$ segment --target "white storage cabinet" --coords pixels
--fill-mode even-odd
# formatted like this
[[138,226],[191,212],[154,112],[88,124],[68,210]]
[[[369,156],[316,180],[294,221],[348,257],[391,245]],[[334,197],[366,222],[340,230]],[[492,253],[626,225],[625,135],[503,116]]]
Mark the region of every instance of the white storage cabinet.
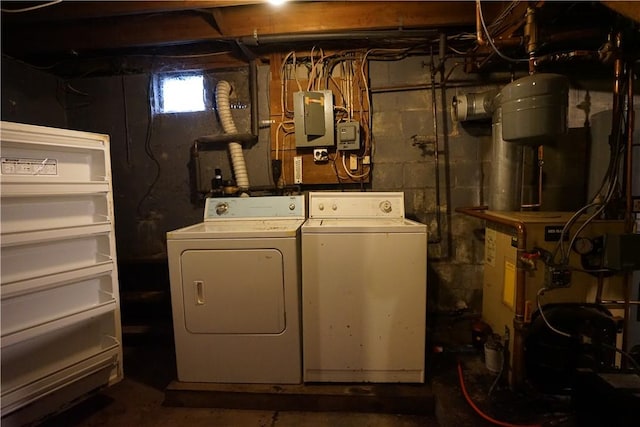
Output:
[[1,399],[2,425],[21,425],[60,409],[96,390],[119,381],[123,377],[121,334],[109,144],[109,137],[105,135],[6,122],[0,122],[1,263],[0,267],[1,331]]

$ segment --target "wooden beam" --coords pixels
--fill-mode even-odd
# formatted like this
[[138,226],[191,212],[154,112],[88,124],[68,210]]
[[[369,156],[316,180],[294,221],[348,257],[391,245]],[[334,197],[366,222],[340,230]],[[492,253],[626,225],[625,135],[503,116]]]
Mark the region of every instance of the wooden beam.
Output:
[[[35,22],[70,21],[118,16],[162,13],[189,10],[199,10],[255,4],[264,2],[266,0],[189,0],[173,1],[66,1],[26,13],[2,13],[2,19],[8,22]],[[2,9],[19,9],[25,7],[24,1],[2,1]]]
[[[125,48],[147,46],[174,45],[255,35],[287,34],[376,29],[437,28],[455,26],[467,26],[475,24],[475,6],[473,2],[397,2],[344,1],[340,2],[302,2],[287,4],[277,10],[266,4],[258,4],[220,8],[204,11],[187,11],[64,21],[45,22],[30,24],[3,22],[2,28],[5,48],[12,51],[33,54]],[[190,4],[201,2],[181,2],[153,2],[149,3]],[[143,5],[138,5],[136,10],[143,11]],[[143,2],[112,2],[117,3],[147,3]],[[216,2],[202,2],[207,5]],[[116,13],[115,8],[109,13]]]
[[320,2],[294,2],[286,4],[276,9],[267,4],[219,9],[216,12],[216,20],[219,24],[222,34],[228,36],[267,35],[272,34],[299,33],[380,29],[429,28],[475,25],[475,2],[411,1],[322,1]]
[[107,75],[111,76],[123,73],[138,73],[161,72],[214,70],[240,68],[247,67],[247,62],[230,53],[222,52],[218,54],[186,57],[156,55],[152,56],[136,55],[127,57],[125,61],[116,61],[111,57],[100,57],[77,61],[62,61],[47,67],[48,71],[65,79],[79,77],[77,76],[88,77]]
[[633,1],[601,1],[602,4],[619,14],[624,16],[630,19],[640,23],[640,3]]
[[48,23],[38,24],[36,28],[26,25],[3,25],[2,32],[4,48],[11,47],[11,50],[18,50],[22,53],[31,54],[38,53],[45,54],[61,52],[78,52],[152,46],[176,45],[220,39],[221,35],[213,26],[209,15],[193,12],[181,12],[169,14],[129,16],[96,20],[79,21],[70,26],[60,23]]

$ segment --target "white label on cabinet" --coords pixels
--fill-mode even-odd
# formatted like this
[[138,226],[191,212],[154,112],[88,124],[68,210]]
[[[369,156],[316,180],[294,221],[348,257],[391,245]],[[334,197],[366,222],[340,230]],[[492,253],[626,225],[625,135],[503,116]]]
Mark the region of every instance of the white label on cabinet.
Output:
[[495,267],[496,252],[496,230],[490,228],[486,228],[485,235],[485,263],[490,266]]
[[46,158],[42,159],[35,159],[17,158],[1,157],[1,174],[6,175],[58,175],[58,161],[55,159]]

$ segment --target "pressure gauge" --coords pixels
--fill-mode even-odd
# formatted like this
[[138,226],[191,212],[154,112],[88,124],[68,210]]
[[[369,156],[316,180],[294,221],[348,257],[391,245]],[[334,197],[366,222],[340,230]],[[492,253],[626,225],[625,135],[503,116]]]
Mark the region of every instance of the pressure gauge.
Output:
[[591,253],[594,249],[594,245],[593,241],[588,238],[582,237],[576,239],[573,246],[574,251],[581,255],[586,255]]

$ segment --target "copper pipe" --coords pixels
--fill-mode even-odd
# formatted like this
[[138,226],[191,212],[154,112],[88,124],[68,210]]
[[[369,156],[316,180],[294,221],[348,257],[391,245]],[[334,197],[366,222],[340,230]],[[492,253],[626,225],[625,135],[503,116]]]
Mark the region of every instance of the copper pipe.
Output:
[[[512,36],[507,38],[493,38],[492,40],[494,44],[498,47],[510,47],[519,46],[524,43],[524,37]],[[479,46],[484,46],[489,44],[487,40],[484,39],[484,32],[481,21],[479,9],[479,5],[476,1],[476,35],[477,39],[476,41]],[[488,33],[486,37],[491,37]]]
[[483,37],[483,31],[480,14],[480,6],[478,2],[476,2],[476,27],[477,41],[478,45],[483,46],[487,44]]
[[635,124],[634,101],[634,75],[632,63],[628,62],[626,67],[627,77],[627,120],[626,171],[626,199],[625,222],[625,232],[629,233],[633,232],[634,221],[633,216],[632,183],[633,179],[632,175],[633,167],[633,137]]
[[524,30],[525,38],[527,39],[526,50],[529,56],[529,74],[534,74],[536,70],[536,65],[535,56],[538,44],[538,33],[536,21],[535,16],[535,9],[528,6],[525,17],[526,19]]
[[602,297],[604,284],[604,277],[603,273],[599,273],[597,279],[597,286],[596,290],[595,303],[599,305],[602,301]]
[[619,306],[625,304],[640,305],[640,301],[636,300],[631,300],[627,301],[623,300],[602,300],[600,305]]
[[556,43],[579,40],[583,40],[591,38],[597,38],[601,37],[606,36],[605,32],[604,35],[602,30],[596,28],[590,29],[573,30],[561,32],[554,32],[550,34],[545,34],[543,33],[541,38],[544,40],[543,44],[547,44]]
[[[614,86],[613,91],[612,122],[611,137],[616,138],[620,131],[620,122],[619,118],[621,105],[621,96],[620,91],[623,66],[623,60],[618,56],[614,62]],[[621,44],[621,33],[616,33],[615,46],[618,51]]]
[[538,44],[537,27],[535,16],[535,9],[531,7],[528,7],[525,16],[526,20],[525,25],[525,37],[527,37],[527,45],[526,47],[527,51],[530,55],[535,53]]
[[[516,262],[516,285],[515,316],[513,321],[514,331],[513,348],[512,371],[512,384],[515,389],[520,388],[524,383],[524,342],[525,322],[526,300],[526,272],[519,262]],[[456,212],[461,213],[478,218],[510,227],[516,229],[518,260],[522,253],[526,251],[526,240],[527,236],[526,227],[523,222],[494,216],[485,212],[488,208],[484,206],[476,207],[460,207],[455,209]]]
[[[633,137],[635,122],[633,103],[634,91],[634,75],[632,63],[627,62],[626,66],[627,78],[627,121],[626,162],[625,179],[626,183],[625,194],[626,198],[625,215],[625,233],[629,233],[633,232],[634,221],[633,217],[632,194],[633,147]],[[632,280],[632,271],[625,274],[623,281],[624,297],[623,323],[622,349],[626,351],[628,347],[628,334],[631,312],[631,304],[630,304],[632,288],[631,284]],[[627,367],[627,361],[623,357],[621,365],[623,369]]]

